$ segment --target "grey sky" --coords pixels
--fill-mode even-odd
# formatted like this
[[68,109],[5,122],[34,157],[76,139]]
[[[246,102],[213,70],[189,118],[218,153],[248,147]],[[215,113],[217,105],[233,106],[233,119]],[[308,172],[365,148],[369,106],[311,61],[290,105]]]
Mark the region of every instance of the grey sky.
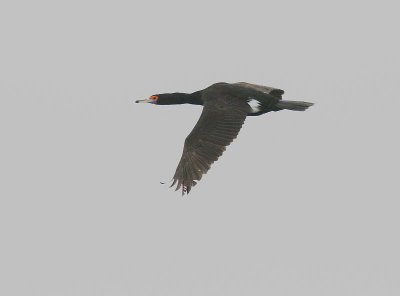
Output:
[[[207,1],[70,1],[61,4],[53,1],[3,1],[0,8],[0,125],[1,137],[0,160],[0,295],[175,295],[400,295],[399,190],[397,185],[399,173],[399,69],[398,6],[395,1],[248,1],[240,3]],[[304,113],[285,111],[248,119],[238,137],[186,199],[161,183],[171,179],[181,154],[184,140],[198,119],[202,108],[195,106],[158,106],[133,104],[134,100],[163,92],[192,92],[219,81],[233,82],[244,81],[285,89],[285,99],[312,101],[317,104]]]

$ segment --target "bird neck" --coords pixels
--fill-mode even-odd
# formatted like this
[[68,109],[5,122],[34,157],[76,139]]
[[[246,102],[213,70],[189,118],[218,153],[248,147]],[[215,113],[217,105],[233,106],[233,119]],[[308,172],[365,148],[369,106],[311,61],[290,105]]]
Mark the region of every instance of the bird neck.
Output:
[[163,104],[187,104],[202,105],[203,103],[201,99],[201,91],[196,91],[198,92],[190,93],[191,94],[185,93],[175,93],[169,94],[167,99],[159,103]]
[[201,91],[196,91],[196,92],[189,94],[185,94],[186,96],[187,103],[197,105],[203,105],[203,103],[201,97]]

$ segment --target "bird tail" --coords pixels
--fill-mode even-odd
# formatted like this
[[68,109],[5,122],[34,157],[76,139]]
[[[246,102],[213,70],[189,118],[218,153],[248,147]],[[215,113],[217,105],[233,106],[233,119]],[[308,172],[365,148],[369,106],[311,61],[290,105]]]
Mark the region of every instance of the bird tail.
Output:
[[304,111],[314,104],[314,103],[307,102],[301,101],[293,101],[281,100],[276,103],[276,107],[281,108],[279,109],[284,109],[296,111]]

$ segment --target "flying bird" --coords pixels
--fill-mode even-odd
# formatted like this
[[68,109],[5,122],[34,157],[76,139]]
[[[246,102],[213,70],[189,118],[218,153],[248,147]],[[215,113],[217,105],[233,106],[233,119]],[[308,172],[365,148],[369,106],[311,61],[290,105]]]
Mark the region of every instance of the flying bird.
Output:
[[191,132],[185,140],[182,155],[173,178],[172,188],[177,183],[176,190],[182,189],[182,195],[187,194],[210,168],[212,164],[222,155],[226,148],[237,136],[247,116],[258,116],[268,112],[284,110],[303,111],[314,104],[307,102],[282,100],[283,90],[275,88],[243,82],[233,83],[218,82],[202,90],[191,93],[166,93],[153,95],[144,100],[137,100],[136,103],[150,103],[158,105],[192,104],[197,105],[203,105],[201,116]]

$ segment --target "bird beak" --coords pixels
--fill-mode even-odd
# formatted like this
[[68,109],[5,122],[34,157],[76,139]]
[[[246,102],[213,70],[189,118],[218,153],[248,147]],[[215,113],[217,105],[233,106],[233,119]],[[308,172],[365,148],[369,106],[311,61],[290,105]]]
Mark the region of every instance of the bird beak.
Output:
[[140,100],[136,100],[135,103],[154,103],[154,100],[153,100],[149,98],[148,99]]

